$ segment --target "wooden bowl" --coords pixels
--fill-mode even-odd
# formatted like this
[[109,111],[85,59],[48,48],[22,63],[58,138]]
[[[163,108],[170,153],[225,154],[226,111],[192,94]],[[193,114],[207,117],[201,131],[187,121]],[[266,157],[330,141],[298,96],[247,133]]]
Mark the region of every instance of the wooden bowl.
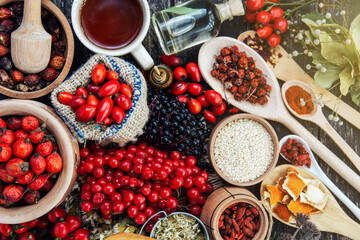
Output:
[[[23,92],[10,89],[0,85],[0,93],[12,98],[27,99],[32,99],[41,97],[49,93],[60,84],[64,81],[68,74],[70,70],[73,61],[74,51],[74,39],[72,31],[67,19],[58,7],[49,0],[42,0],[42,6],[54,15],[59,21],[62,27],[64,32],[63,39],[66,43],[66,47],[64,56],[66,60],[65,64],[58,77],[48,86],[37,91],[27,92]],[[10,3],[20,1],[18,0],[0,0],[0,6],[6,5]]]
[[[279,143],[277,135],[275,131],[271,125],[264,119],[260,117],[250,114],[237,114],[228,117],[219,122],[213,130],[210,137],[209,146],[209,155],[211,163],[218,175],[223,179],[229,183],[238,186],[251,186],[256,184],[262,181],[266,176],[276,165],[278,160],[279,154]],[[269,133],[272,139],[274,145],[274,149],[273,158],[267,170],[262,175],[255,179],[250,181],[244,182],[238,182],[231,179],[224,174],[217,165],[215,158],[214,151],[215,140],[217,135],[222,128],[229,123],[238,119],[248,119],[256,121],[264,126]],[[238,150],[241,151],[241,149]],[[256,159],[253,160],[256,161]]]
[[40,123],[44,123],[46,120],[47,129],[53,133],[58,145],[63,162],[63,168],[58,176],[57,180],[53,187],[45,196],[41,198],[37,204],[18,207],[14,207],[6,208],[0,207],[0,223],[14,224],[21,223],[33,220],[45,214],[58,205],[68,196],[76,179],[77,173],[76,168],[79,163],[79,148],[77,143],[64,124],[52,109],[45,105],[36,101],[24,100],[14,100],[4,100],[0,101],[0,117],[12,115],[16,115],[20,116],[31,115],[37,117]]
[[209,195],[202,209],[202,214],[201,212],[200,218],[208,229],[208,231],[212,233],[213,239],[218,240],[223,240],[218,227],[219,219],[222,214],[226,208],[233,204],[241,202],[247,203],[251,205],[257,209],[259,213],[260,226],[258,231],[252,239],[255,240],[261,240],[266,239],[266,236],[271,233],[271,224],[269,224],[269,218],[267,213],[261,202],[248,190],[244,188],[236,187],[232,187],[226,186],[217,189]]

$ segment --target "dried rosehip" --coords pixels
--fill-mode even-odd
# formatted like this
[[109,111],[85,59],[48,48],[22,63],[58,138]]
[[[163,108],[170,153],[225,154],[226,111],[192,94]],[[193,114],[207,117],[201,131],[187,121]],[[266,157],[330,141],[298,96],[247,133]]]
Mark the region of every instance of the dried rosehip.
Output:
[[64,42],[62,41],[57,41],[59,42],[55,42],[53,45],[53,49],[60,52],[64,52],[65,51],[65,47],[66,47]]
[[9,9],[5,7],[1,7],[0,10],[0,19],[5,19],[13,16],[13,12]]
[[1,32],[0,33],[0,44],[5,45],[3,46],[9,47],[10,45],[10,35],[9,33]]
[[4,82],[5,83],[9,81],[10,79],[10,78],[6,72],[5,70],[1,69],[0,70],[0,82]]
[[28,75],[24,77],[24,83],[28,86],[33,86],[37,85],[40,81],[41,77],[40,79],[40,76],[35,74],[30,74],[32,75]]
[[34,204],[36,204],[40,198],[40,193],[37,191],[30,191],[26,193],[23,198],[24,201],[31,205]]
[[14,20],[10,19],[5,19],[0,22],[0,31],[10,32],[15,29],[16,25],[16,22]]
[[49,19],[45,25],[46,30],[50,32],[51,33],[58,35],[60,32],[60,24],[58,20],[54,17],[53,16],[50,20]]
[[6,201],[10,203],[14,203],[19,201],[22,197],[22,196],[25,191],[24,187],[20,186],[22,185],[11,184],[11,185],[6,186],[3,191],[3,195],[4,195]]
[[10,58],[6,56],[5,56],[1,58],[0,61],[0,68],[4,69],[8,71],[10,71],[13,67],[13,66],[12,62]]
[[60,73],[55,70],[56,69],[51,68],[47,68],[42,72],[40,74],[41,78],[46,81],[50,82],[55,80],[58,76],[59,74]]
[[5,55],[9,52],[9,49],[3,45],[1,43],[0,45],[0,56],[4,56]]
[[63,67],[65,62],[65,58],[60,56],[55,56],[57,57],[52,58],[50,62],[50,65],[53,69],[57,70],[61,70]]
[[11,78],[16,82],[21,82],[24,78],[23,73],[17,70],[12,70],[11,73]]

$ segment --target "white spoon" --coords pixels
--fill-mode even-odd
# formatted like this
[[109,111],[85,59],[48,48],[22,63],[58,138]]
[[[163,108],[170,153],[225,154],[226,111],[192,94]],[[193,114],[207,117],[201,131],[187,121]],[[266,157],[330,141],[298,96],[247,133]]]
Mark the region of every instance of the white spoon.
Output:
[[[322,170],[320,167],[311,150],[307,143],[300,137],[296,135],[287,135],[280,140],[280,145],[279,143],[280,149],[286,143],[289,138],[296,140],[301,143],[302,143],[304,147],[309,154],[311,161],[311,166],[309,169],[306,165],[302,166],[297,166],[307,170],[313,174],[325,184],[330,190],[333,194],[337,196],[339,200],[343,202],[354,215],[360,220],[360,209],[341,191],[326,175]],[[285,158],[283,154],[280,153],[282,157],[286,160],[290,162],[287,158]]]

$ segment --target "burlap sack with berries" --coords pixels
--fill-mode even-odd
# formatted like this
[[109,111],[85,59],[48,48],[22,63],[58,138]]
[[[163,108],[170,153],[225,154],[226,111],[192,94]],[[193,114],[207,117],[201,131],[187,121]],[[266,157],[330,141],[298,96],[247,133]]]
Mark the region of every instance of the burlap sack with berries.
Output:
[[[103,145],[113,142],[115,142],[122,146],[131,141],[136,141],[137,137],[143,133],[143,128],[148,119],[149,112],[147,104],[147,87],[146,82],[142,74],[135,66],[124,60],[119,58],[102,55],[95,55],[88,60],[85,64],[54,90],[51,95],[51,101],[54,108],[80,143],[84,143],[88,140],[93,140],[98,142]],[[82,123],[76,120],[75,112],[68,106],[60,103],[57,96],[61,92],[70,92],[75,95],[76,89],[81,86],[86,86],[91,80],[91,76],[93,68],[100,63],[104,63],[107,68],[116,71],[119,75],[119,81],[128,84],[133,90],[132,106],[126,113],[124,121],[119,124],[114,123],[107,126],[102,126],[98,124],[93,120],[87,123]]]

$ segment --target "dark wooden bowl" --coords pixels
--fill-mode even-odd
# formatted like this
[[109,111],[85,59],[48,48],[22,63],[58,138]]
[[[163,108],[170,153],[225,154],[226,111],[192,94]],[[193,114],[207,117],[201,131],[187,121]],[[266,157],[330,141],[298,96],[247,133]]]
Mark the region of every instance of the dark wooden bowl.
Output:
[[[0,85],[0,93],[12,98],[27,99],[32,99],[41,97],[49,93],[60,84],[64,81],[68,74],[70,70],[73,61],[74,51],[74,39],[71,27],[69,24],[67,19],[58,7],[49,0],[42,0],[42,6],[54,15],[58,19],[62,26],[66,43],[65,57],[66,61],[63,68],[60,73],[58,77],[48,86],[37,91],[27,92],[23,92],[14,90],[4,87]],[[13,2],[17,2],[19,0],[0,0],[0,6],[3,6]]]

